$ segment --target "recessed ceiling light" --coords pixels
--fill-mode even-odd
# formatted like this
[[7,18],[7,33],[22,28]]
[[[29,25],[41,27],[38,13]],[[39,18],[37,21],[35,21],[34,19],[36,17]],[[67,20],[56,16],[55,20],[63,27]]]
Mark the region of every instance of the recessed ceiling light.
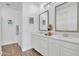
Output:
[[12,4],[6,3],[7,6],[10,6]]

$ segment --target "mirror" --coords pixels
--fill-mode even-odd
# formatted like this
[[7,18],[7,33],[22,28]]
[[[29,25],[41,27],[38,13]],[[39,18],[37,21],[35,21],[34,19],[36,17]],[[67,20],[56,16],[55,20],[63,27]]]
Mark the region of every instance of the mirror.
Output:
[[48,10],[44,12],[39,15],[39,30],[43,31],[47,31],[48,29],[49,17],[49,11]]
[[78,21],[79,23],[78,18],[78,3],[76,2],[66,2],[61,4],[60,4],[55,7],[55,31],[69,32],[78,32],[79,27],[78,26]]

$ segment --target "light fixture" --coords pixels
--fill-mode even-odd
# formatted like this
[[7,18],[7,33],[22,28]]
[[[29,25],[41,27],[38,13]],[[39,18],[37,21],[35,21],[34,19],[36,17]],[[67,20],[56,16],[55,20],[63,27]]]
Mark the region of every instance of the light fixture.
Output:
[[51,6],[49,5],[53,2],[49,2],[44,5],[45,8]]
[[12,4],[6,3],[7,6],[10,6]]

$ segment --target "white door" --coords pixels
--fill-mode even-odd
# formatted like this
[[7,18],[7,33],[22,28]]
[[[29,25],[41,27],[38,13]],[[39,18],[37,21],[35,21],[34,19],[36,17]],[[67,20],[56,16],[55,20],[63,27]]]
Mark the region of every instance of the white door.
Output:
[[17,39],[16,30],[16,19],[17,21],[16,14],[16,10],[9,8],[3,8],[2,13],[3,20],[2,25],[2,27],[3,31],[2,29],[3,33],[3,38],[2,43],[3,45],[10,44],[17,43]]

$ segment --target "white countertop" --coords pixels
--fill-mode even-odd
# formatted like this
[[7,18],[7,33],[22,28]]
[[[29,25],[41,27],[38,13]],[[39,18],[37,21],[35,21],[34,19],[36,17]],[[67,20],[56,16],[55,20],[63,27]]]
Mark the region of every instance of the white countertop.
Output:
[[66,41],[79,44],[79,38],[77,37],[78,38],[74,37],[65,37],[61,35],[54,35],[50,37],[53,38]]
[[79,44],[79,38],[77,37],[65,37],[62,35],[58,35],[46,36],[44,34],[40,34],[39,32],[39,34],[35,33],[32,33],[38,35],[49,38],[54,38],[58,40],[61,40],[69,42],[75,43]]

